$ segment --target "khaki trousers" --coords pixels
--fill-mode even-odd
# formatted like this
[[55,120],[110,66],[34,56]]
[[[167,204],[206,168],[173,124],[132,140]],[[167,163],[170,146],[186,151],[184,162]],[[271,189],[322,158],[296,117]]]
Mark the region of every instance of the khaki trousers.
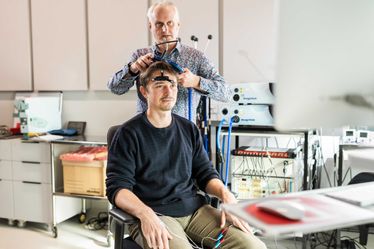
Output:
[[[193,214],[189,216],[176,218],[167,216],[159,216],[173,237],[173,239],[169,240],[169,245],[170,249],[191,249],[193,248],[188,240],[187,236],[195,242],[197,246],[201,247],[202,241],[205,248],[213,248],[215,245],[215,240],[220,232],[221,231],[220,224],[221,215],[220,211],[208,205],[204,205]],[[224,240],[219,248],[226,249],[266,249],[266,245],[252,234],[246,234],[239,229],[233,226],[231,226],[224,237]],[[146,240],[143,238],[139,223],[129,226],[130,235],[142,248],[149,249]]]

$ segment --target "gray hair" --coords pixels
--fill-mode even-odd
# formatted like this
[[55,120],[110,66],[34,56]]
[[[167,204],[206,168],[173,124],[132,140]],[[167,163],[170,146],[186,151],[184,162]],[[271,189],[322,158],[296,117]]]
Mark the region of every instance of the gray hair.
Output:
[[175,17],[179,22],[179,12],[177,7],[173,2],[169,1],[159,1],[161,2],[157,2],[150,6],[147,12],[147,16],[149,21],[154,20],[155,16],[154,15],[154,9],[158,7],[169,7],[169,6],[174,8],[175,12]]

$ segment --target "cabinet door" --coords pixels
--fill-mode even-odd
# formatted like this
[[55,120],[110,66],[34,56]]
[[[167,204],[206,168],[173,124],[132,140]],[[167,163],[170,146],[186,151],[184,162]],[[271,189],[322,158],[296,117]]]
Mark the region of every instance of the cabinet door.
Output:
[[11,145],[13,140],[0,140],[0,161],[1,159],[6,160],[10,160],[12,159],[11,150]]
[[[206,0],[202,1],[196,0],[172,0],[178,8],[181,26],[179,35],[183,44],[193,47],[194,45],[191,39],[192,34],[198,38],[198,49],[203,51],[208,40],[208,35],[212,35],[212,39],[208,45],[206,52],[207,57],[213,62],[217,69],[219,68],[219,1],[215,0]],[[152,0],[151,3],[157,2],[156,0]]]
[[52,199],[51,184],[42,184],[25,182],[13,181],[14,195],[14,215],[15,219],[37,222],[46,223],[51,223],[52,219]]
[[268,82],[274,80],[275,54],[274,48],[275,44],[275,29],[274,0],[232,0],[223,2],[223,74],[226,80],[231,83],[254,82]]
[[14,180],[25,181],[37,182],[46,183],[51,183],[51,165],[48,163],[25,162],[19,162],[13,161],[13,178]]
[[50,145],[47,143],[41,143],[23,142],[20,140],[14,140],[13,144],[12,145],[12,157],[14,161],[18,161],[19,162],[23,161],[30,162],[36,162],[40,163],[42,162],[46,163],[50,163],[51,159],[50,150]]
[[86,90],[88,85],[87,80],[87,50],[86,27],[86,15],[85,0],[35,0],[31,1],[33,54],[34,70],[34,86],[35,90]]
[[0,179],[0,201],[1,199],[0,206],[0,217],[2,218],[13,219],[14,217],[13,192],[12,183],[12,182],[6,180]]
[[106,85],[112,75],[127,63],[133,51],[139,48],[148,47],[148,33],[146,13],[147,9],[147,0],[139,0],[135,1],[131,0],[88,0],[88,23],[89,45],[89,57],[90,89],[95,90],[107,90]]
[[31,46],[30,39],[29,4],[29,0],[18,0],[14,1],[4,0],[0,0],[0,82],[0,91],[32,90],[31,69]]
[[13,162],[1,159],[0,160],[0,179],[4,180],[11,180],[13,179],[12,174],[12,163]]

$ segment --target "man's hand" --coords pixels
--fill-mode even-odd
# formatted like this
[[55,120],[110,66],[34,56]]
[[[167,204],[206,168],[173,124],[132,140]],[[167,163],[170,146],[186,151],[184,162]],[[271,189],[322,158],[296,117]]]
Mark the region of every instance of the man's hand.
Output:
[[172,237],[168,231],[164,223],[157,216],[152,210],[147,210],[140,218],[141,225],[141,229],[144,237],[146,239],[147,243],[150,248],[159,249],[169,249],[169,239],[172,239]]
[[[226,220],[230,221],[233,225],[237,227],[246,233],[253,233],[253,229],[254,228],[250,227],[248,223],[238,218],[237,217],[223,211],[222,210],[221,221],[221,228],[223,228],[225,226]],[[222,196],[222,202],[226,204],[233,204],[237,203],[237,201],[233,194],[226,189],[223,195]]]
[[153,54],[151,53],[149,53],[140,57],[134,62],[131,64],[130,68],[131,72],[136,73],[141,73],[145,71],[153,62]]
[[178,75],[178,82],[181,86],[186,87],[186,88],[191,87],[199,89],[200,87],[200,77],[192,73],[188,68],[184,68],[184,72],[183,73]]

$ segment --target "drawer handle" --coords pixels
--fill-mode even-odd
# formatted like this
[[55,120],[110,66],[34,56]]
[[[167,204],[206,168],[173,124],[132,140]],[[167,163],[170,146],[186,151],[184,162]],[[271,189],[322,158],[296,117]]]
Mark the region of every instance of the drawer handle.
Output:
[[21,161],[22,163],[29,164],[42,164],[40,162],[28,161]]
[[41,184],[41,182],[36,182],[26,181],[22,181],[22,183],[29,184]]

